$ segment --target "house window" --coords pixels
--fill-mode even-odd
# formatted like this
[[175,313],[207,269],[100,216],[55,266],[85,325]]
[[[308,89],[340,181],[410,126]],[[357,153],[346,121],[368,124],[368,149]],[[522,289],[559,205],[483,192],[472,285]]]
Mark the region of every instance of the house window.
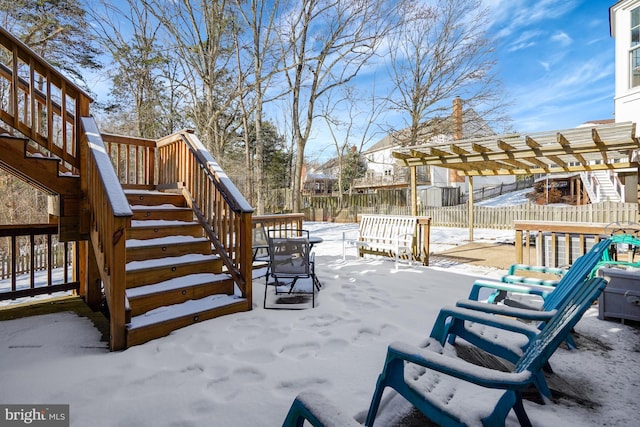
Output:
[[640,86],[640,7],[631,10],[631,35],[630,58],[630,86],[633,87]]

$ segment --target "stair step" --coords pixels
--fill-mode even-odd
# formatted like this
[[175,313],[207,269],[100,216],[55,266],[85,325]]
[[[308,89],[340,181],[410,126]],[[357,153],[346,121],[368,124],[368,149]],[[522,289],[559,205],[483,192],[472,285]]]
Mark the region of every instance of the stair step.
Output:
[[202,227],[198,222],[190,221],[146,220],[131,220],[131,227],[127,231],[127,235],[129,239],[140,240],[179,235],[185,235],[197,237],[203,237],[203,231]]
[[218,256],[213,254],[206,255],[200,254],[188,254],[175,257],[169,257],[139,261],[133,261],[126,264],[126,284],[127,288],[131,288],[159,282],[195,273],[222,273],[222,262]]
[[127,262],[170,257],[184,255],[192,253],[205,254],[210,254],[212,251],[210,241],[204,237],[184,236],[168,236],[159,238],[138,240],[139,239],[128,239],[126,243]]
[[216,294],[233,294],[234,290],[234,282],[230,275],[226,274],[222,274],[200,273],[201,274],[192,274],[148,285],[127,289],[126,293],[130,304],[132,316],[137,316],[149,311],[165,305],[170,300],[173,304],[195,299],[199,299]]
[[180,207],[168,203],[156,206],[140,205],[131,205],[133,216],[132,220],[160,220],[183,221],[193,221],[194,217],[192,209],[187,207]]
[[234,295],[215,295],[195,300],[190,300],[183,303],[160,307],[141,315],[132,317],[130,322],[127,326],[127,346],[139,345],[153,339],[165,336],[177,329],[202,321],[225,315],[249,310],[251,308],[245,298],[241,298]]
[[141,190],[124,190],[127,199],[131,205],[140,205],[155,206],[165,204],[170,204],[179,207],[186,207],[188,206],[184,197],[182,194],[157,191]]

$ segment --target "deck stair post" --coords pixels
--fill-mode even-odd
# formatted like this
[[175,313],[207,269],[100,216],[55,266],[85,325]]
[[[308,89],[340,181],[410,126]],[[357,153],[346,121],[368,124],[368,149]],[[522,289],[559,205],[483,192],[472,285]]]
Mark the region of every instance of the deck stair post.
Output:
[[126,294],[130,309],[131,319],[127,326],[127,348],[168,334],[174,330],[197,322],[246,309],[244,299],[234,295],[234,282],[231,276],[224,271],[220,257],[213,252],[211,243],[204,235],[202,226],[194,219],[194,215],[182,194],[140,190],[124,190],[134,215],[127,233]]

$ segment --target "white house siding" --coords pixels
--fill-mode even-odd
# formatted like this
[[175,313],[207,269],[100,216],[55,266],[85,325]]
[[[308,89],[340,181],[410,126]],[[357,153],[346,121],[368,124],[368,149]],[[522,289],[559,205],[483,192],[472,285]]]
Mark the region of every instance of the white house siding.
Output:
[[[615,108],[615,121],[619,122],[632,121],[636,123],[640,122],[640,85],[630,89],[630,60],[629,49],[631,45],[631,36],[630,32],[631,18],[630,10],[640,6],[640,0],[623,0],[616,3],[610,8],[610,16],[611,34],[615,41],[615,96],[614,100]],[[639,129],[636,127],[636,135],[640,136]]]

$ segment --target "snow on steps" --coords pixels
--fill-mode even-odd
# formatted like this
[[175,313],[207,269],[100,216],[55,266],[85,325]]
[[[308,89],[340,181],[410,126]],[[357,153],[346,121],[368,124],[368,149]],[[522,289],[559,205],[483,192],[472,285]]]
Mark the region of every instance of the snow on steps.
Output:
[[184,303],[161,307],[141,315],[132,317],[131,321],[127,326],[127,347],[144,343],[153,339],[165,336],[177,329],[191,325],[198,322],[233,313],[249,310],[248,301],[244,298],[233,295],[214,295],[208,297],[184,302]]
[[164,258],[172,256],[177,256],[195,252],[200,253],[211,253],[211,244],[208,238],[191,236],[169,236],[149,239],[128,239],[126,242],[127,258],[127,262],[145,260],[151,258]]
[[138,261],[131,261],[126,264],[126,272],[127,288],[131,288],[141,286],[195,273],[222,273],[222,262],[219,256],[214,254],[186,254],[184,255]]
[[204,235],[202,227],[195,219],[182,194],[142,190],[126,190],[127,198],[134,213],[127,235],[126,292],[130,317],[127,327],[127,347],[137,345],[169,334],[173,331],[200,321],[251,309],[247,299],[235,294],[235,284],[232,276],[223,271],[221,258],[213,252],[212,244]]
[[230,274],[197,273],[174,278],[160,282],[132,288],[126,290],[127,299],[130,304],[132,316],[137,316],[146,312],[162,306],[166,306],[168,302],[175,304],[184,302],[188,300],[198,299],[217,294],[234,295],[234,282]]

